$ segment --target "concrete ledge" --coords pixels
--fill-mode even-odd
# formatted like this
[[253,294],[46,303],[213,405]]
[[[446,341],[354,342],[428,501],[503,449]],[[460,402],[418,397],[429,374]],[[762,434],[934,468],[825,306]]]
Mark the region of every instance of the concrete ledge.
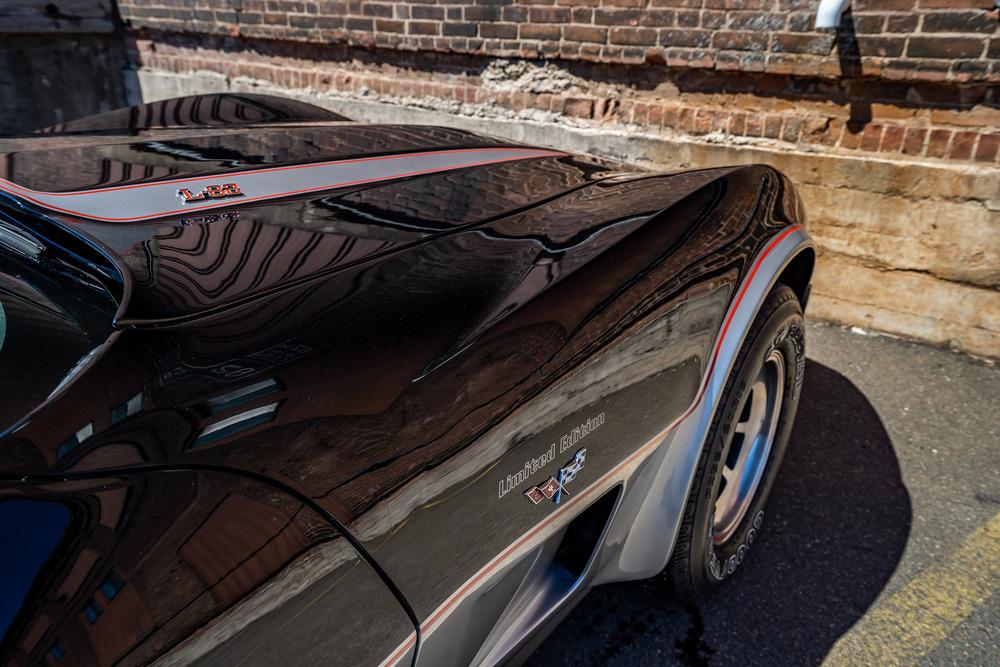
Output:
[[633,126],[603,125],[565,118],[538,120],[514,116],[507,110],[452,105],[451,113],[433,108],[435,101],[402,99],[396,104],[354,96],[286,89],[246,78],[231,79],[212,71],[187,75],[145,70],[139,72],[144,101],[196,93],[236,91],[284,95],[321,105],[352,118],[370,122],[444,125],[502,137],[515,141],[587,153],[655,169],[670,170],[764,162],[781,170],[796,182],[810,217],[809,228],[821,249],[810,307],[814,316],[944,345],[983,357],[1000,358],[1000,170],[995,167],[891,160],[840,154],[783,150],[762,142],[739,144],[643,131]]

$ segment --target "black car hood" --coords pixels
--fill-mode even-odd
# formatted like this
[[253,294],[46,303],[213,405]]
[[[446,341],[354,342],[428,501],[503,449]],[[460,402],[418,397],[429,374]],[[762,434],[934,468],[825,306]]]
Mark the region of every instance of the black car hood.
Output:
[[[156,325],[187,320],[371,260],[457,230],[504,218],[592,184],[609,175],[608,165],[554,151],[511,145],[467,132],[439,127],[365,125],[329,123],[229,128],[166,128],[117,134],[102,132],[42,135],[30,138],[0,139],[3,169],[0,190],[22,209],[47,218],[104,247],[118,259],[130,287],[119,323]],[[206,183],[231,183],[243,186],[244,194],[234,199],[202,200],[189,207],[177,195],[182,187],[196,193]],[[161,211],[148,201],[169,194],[169,209]],[[120,211],[143,213],[129,217]]]

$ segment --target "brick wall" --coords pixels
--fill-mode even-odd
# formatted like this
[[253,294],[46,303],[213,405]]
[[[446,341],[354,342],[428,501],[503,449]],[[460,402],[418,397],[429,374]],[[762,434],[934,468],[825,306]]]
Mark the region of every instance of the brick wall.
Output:
[[[418,108],[435,122],[456,123],[544,143],[569,142],[614,157],[663,168],[683,168],[724,161],[765,161],[781,166],[802,184],[824,260],[817,286],[814,312],[829,318],[929,340],[1000,359],[1000,34],[994,0],[853,0],[837,31],[813,29],[817,0],[412,0],[398,2],[266,0],[118,0],[146,97],[212,90],[267,90],[319,102],[358,119],[412,120]],[[865,181],[876,167],[894,175],[888,180]]]
[[193,3],[182,0],[123,0],[124,13],[138,26],[198,33],[326,43],[342,42],[358,46],[535,58],[558,58],[598,62],[667,64],[671,66],[831,77],[840,77],[847,61],[862,74],[894,80],[999,81],[1000,72],[995,61],[1000,48],[991,0],[855,0],[852,19],[844,23],[852,34],[850,42],[834,49],[834,31],[817,32],[813,27],[817,0],[488,0],[369,2],[358,0],[243,0]]

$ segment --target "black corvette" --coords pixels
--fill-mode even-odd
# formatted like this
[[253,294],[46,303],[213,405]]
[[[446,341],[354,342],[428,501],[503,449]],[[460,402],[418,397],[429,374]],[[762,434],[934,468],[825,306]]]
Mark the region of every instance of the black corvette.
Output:
[[522,661],[591,586],[664,574],[678,597],[696,603],[733,576],[767,523],[765,504],[788,441],[804,374],[804,309],[815,256],[791,182],[770,167],[750,166],[660,174],[442,127],[361,125],[307,104],[262,96],[228,94],[181,98],[98,115],[26,136],[0,138],[0,526],[5,544],[0,569],[0,663],[13,665],[492,664]]

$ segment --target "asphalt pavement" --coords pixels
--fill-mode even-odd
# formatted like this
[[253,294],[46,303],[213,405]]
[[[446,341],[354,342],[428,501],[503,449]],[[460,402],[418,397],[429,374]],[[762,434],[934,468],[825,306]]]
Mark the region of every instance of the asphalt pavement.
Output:
[[769,504],[767,526],[746,564],[718,595],[699,608],[683,608],[661,578],[601,587],[590,593],[527,662],[533,667],[608,665],[1000,665],[1000,369],[956,353],[909,342],[852,332],[831,325],[808,325],[806,380],[792,441]]

